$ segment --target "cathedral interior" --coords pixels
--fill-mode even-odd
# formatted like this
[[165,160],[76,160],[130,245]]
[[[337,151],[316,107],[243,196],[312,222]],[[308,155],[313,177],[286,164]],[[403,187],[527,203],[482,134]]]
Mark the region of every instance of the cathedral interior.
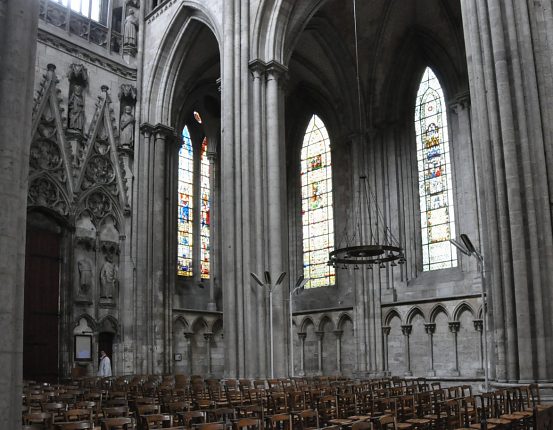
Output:
[[206,379],[332,378],[353,381],[394,378],[485,388],[539,384],[545,396],[553,390],[553,74],[553,0],[0,0],[0,197],[0,331],[0,421],[5,429],[21,423],[21,393],[29,380],[53,384],[96,377],[101,350],[111,359],[113,378],[137,375],[199,375]]

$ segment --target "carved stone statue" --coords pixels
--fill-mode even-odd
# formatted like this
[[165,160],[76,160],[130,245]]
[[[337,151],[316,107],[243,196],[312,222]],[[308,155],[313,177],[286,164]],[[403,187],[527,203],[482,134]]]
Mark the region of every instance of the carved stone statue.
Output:
[[69,100],[68,106],[69,108],[69,129],[77,130],[81,132],[83,131],[84,123],[84,100],[82,94],[82,86],[77,84],[73,87],[73,92]]
[[86,259],[80,259],[77,264],[78,268],[79,276],[79,297],[88,297],[92,286],[92,268],[90,262]]
[[100,297],[105,298],[112,299],[114,295],[115,289],[118,283],[118,270],[117,265],[113,263],[113,257],[108,254],[105,258],[106,260],[101,269],[100,274]]
[[120,144],[123,146],[132,146],[134,141],[134,129],[135,119],[132,113],[132,106],[125,106],[124,112],[121,116],[120,121]]
[[123,42],[123,46],[136,47],[137,43],[137,39],[138,19],[135,15],[135,9],[129,8],[128,14],[125,19],[124,27]]

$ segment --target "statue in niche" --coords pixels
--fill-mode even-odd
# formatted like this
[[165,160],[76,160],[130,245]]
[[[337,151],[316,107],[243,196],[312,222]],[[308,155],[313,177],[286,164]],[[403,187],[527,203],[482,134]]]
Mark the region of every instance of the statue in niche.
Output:
[[133,8],[129,8],[128,13],[125,19],[123,39],[123,45],[130,47],[136,47],[137,43],[137,39],[138,19],[135,15],[135,12]]
[[132,113],[132,106],[125,106],[124,112],[121,116],[120,121],[120,144],[123,146],[132,146],[134,139],[134,131],[135,119]]
[[73,87],[73,92],[69,100],[69,129],[77,130],[82,132],[84,127],[84,101],[82,93],[83,87],[77,84]]
[[118,270],[117,265],[113,263],[113,256],[109,254],[105,256],[105,261],[101,269],[100,274],[100,297],[105,298],[112,299],[118,282],[117,278],[118,276]]
[[79,297],[88,297],[92,286],[92,268],[90,262],[85,258],[79,260],[77,264],[78,268],[79,276]]

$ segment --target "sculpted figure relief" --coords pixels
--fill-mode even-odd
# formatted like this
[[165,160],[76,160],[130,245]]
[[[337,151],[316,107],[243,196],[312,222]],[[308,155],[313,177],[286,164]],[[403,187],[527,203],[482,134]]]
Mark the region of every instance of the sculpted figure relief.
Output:
[[118,281],[118,270],[117,265],[113,263],[113,257],[108,254],[105,258],[105,262],[102,267],[100,273],[100,298],[113,298]]
[[134,139],[134,129],[135,119],[132,113],[132,106],[125,106],[124,112],[121,116],[120,123],[120,144],[123,145],[132,146]]
[[92,286],[92,268],[90,262],[86,259],[82,259],[77,262],[78,267],[79,277],[79,296],[84,297],[88,297],[90,291]]
[[123,46],[129,46],[136,47],[137,37],[138,19],[135,15],[134,9],[130,8],[127,15],[125,19],[123,41]]
[[68,106],[69,108],[69,129],[77,130],[82,132],[84,125],[84,101],[82,93],[82,85],[75,85],[71,97],[70,97]]

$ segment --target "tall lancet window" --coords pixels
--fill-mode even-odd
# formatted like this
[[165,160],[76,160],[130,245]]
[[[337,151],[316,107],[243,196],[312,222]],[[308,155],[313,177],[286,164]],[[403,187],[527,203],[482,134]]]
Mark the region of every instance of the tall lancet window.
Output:
[[182,134],[183,143],[179,153],[178,184],[178,226],[177,273],[181,276],[193,276],[192,256],[193,254],[193,184],[194,180],[193,175],[193,150],[191,138],[187,127],[184,127]]
[[310,288],[333,285],[335,284],[335,272],[333,267],[327,265],[329,253],[334,247],[333,202],[332,193],[332,171],[329,136],[324,124],[318,116],[314,115],[309,122],[304,138],[301,153],[302,222],[303,228],[303,258],[304,276],[309,280],[305,287]]
[[200,266],[201,278],[208,279],[210,275],[209,245],[210,233],[210,165],[207,154],[208,142],[206,137],[202,140],[201,150],[200,173],[200,194],[201,198],[200,223]]
[[431,69],[426,68],[418,90],[415,111],[415,121],[419,183],[420,210],[423,256],[423,270],[427,271],[453,267],[457,266],[457,259],[456,250],[448,240],[455,236],[454,207],[452,188],[452,174],[450,158],[446,110],[445,101],[440,83]]

